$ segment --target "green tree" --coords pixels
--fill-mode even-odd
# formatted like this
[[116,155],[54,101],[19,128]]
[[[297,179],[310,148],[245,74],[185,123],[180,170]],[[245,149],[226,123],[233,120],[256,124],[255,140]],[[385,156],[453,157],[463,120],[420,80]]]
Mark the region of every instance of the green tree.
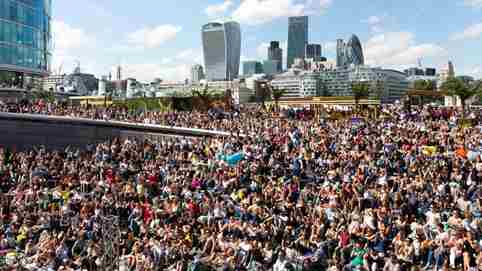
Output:
[[434,81],[430,80],[425,80],[421,79],[423,80],[417,80],[414,82],[413,89],[416,90],[431,91],[435,91],[436,89],[436,85]]
[[271,97],[272,87],[268,83],[264,82],[262,83],[260,83],[256,91],[257,100],[262,104],[263,109],[265,109],[265,102]]
[[208,85],[206,83],[202,89],[196,88],[192,88],[191,90],[193,98],[194,97],[198,97],[201,101],[203,106],[204,106],[208,109],[209,109],[211,101],[211,97]]
[[276,110],[279,111],[279,101],[283,96],[286,92],[286,90],[284,89],[280,89],[274,88],[271,90],[273,98],[275,102]]
[[[415,91],[420,91],[431,92],[435,91],[437,87],[435,82],[431,80],[426,80],[420,79],[422,80],[416,80],[413,85],[412,89]],[[420,103],[423,104],[424,104],[424,96],[427,94],[421,94],[420,97]]]
[[460,78],[450,78],[442,85],[442,89],[448,93],[449,95],[459,97],[461,102],[462,110],[462,117],[465,118],[466,101],[473,97],[477,95],[481,96],[482,90],[482,81],[470,82],[465,81]]
[[201,89],[197,88],[193,88],[191,89],[191,93],[193,98],[196,97],[200,99],[202,103],[202,106],[206,109],[210,109],[214,101],[223,99],[225,95],[222,91],[209,89],[208,85],[207,84]]
[[[377,81],[373,81],[371,85],[371,89],[369,95],[371,95],[376,99],[377,99],[381,102],[384,94],[385,86],[384,82],[381,80],[375,80]],[[376,117],[378,117],[380,110],[380,105],[376,105],[378,106],[375,106],[375,111],[374,113]]]
[[359,102],[362,98],[367,98],[369,97],[371,88],[369,83],[367,82],[354,82],[351,84],[351,88],[353,96],[355,100],[355,104],[356,108],[358,108]]

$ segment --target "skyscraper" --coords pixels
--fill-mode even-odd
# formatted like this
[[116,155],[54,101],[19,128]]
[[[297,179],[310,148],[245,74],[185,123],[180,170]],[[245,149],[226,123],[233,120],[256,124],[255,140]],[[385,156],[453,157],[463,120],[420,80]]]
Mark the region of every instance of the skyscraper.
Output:
[[262,63],[261,63],[257,61],[244,61],[243,64],[243,75],[245,76],[249,76],[255,74],[259,74],[263,72],[263,68]]
[[203,47],[206,78],[210,81],[219,81],[232,80],[238,77],[240,61],[241,39],[241,32],[239,23],[232,21],[222,23],[216,22],[208,23],[202,27],[202,37]]
[[296,17],[289,17],[288,36],[288,42],[287,63],[287,67],[290,68],[293,63],[295,58],[305,58],[305,47],[308,42],[308,16],[298,16]]
[[454,78],[455,76],[454,66],[452,62],[450,60],[448,63],[448,78]]
[[0,88],[11,88],[27,90],[36,89],[41,90],[43,78],[49,75],[52,52],[52,35],[50,26],[52,15],[52,1],[27,1],[15,0],[5,1],[0,1]]
[[263,63],[263,73],[267,75],[273,75],[279,73],[280,73],[279,66],[279,62],[276,60],[264,60]]
[[307,44],[305,50],[305,57],[308,59],[313,59],[317,61],[319,61],[321,58],[322,52],[321,45],[319,44]]
[[119,64],[119,66],[117,66],[116,73],[116,79],[117,81],[121,81],[122,79],[122,68]]
[[348,44],[346,46],[345,50],[345,54],[346,64],[351,65],[349,64],[360,65],[364,65],[364,56],[362,47],[360,41],[356,35],[352,35],[349,40]]
[[364,56],[362,47],[361,43],[356,35],[352,35],[346,44],[343,39],[338,39],[337,42],[337,58],[336,56],[337,67],[341,67],[353,64],[357,66],[360,65],[364,65]]
[[282,50],[279,45],[279,41],[271,41],[270,46],[268,49],[268,60],[277,62],[277,72],[282,72],[283,68],[282,69],[283,61],[282,63],[283,54]]
[[345,66],[346,61],[345,60],[345,43],[343,39],[339,39],[337,40],[336,55],[336,66],[339,67]]
[[195,65],[193,65],[191,69],[191,83],[193,84],[197,84],[201,81],[200,80],[204,79],[204,73],[203,68],[201,65],[197,64]]

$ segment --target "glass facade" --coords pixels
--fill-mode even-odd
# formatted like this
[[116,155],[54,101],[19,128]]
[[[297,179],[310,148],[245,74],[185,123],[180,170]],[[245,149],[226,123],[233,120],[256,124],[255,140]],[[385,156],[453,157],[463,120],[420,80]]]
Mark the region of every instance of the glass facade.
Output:
[[235,22],[228,22],[224,23],[210,23],[202,27],[202,37],[206,78],[210,81],[219,81],[232,80],[238,77],[239,73],[241,44],[241,36],[240,25]]
[[346,64],[363,65],[364,65],[364,57],[362,48],[361,43],[356,35],[353,35],[350,39],[346,47],[346,54],[345,52],[346,58]]
[[305,47],[308,42],[308,16],[298,16],[289,18],[288,40],[287,67],[290,68],[293,64],[295,58],[305,58]]
[[226,45],[227,64],[226,62],[227,70],[227,74],[226,79],[230,81],[238,78],[239,74],[240,65],[241,43],[241,31],[239,23],[235,22],[225,22],[224,25],[226,38],[226,42],[227,46]]
[[348,42],[349,43],[344,43],[343,39],[337,39],[337,67],[341,67],[349,65],[364,65],[364,56],[362,46],[360,41],[356,35],[352,35]]
[[343,39],[337,39],[336,52],[336,66],[339,67],[345,66],[346,61],[345,58],[345,47],[346,45]]
[[318,62],[321,58],[322,52],[321,45],[319,44],[307,44],[306,47],[305,57],[308,59],[314,59]]
[[203,78],[204,80],[204,75],[203,68],[201,65],[195,64],[197,65],[193,65],[191,69],[191,83],[194,84],[198,84]]
[[382,82],[382,88],[379,93],[372,92],[371,98],[376,99],[381,99],[381,103],[392,103],[405,95],[409,88],[409,82],[405,74],[398,71],[377,68],[373,68],[366,66],[358,66],[352,65],[350,66],[326,70],[320,72],[320,77],[322,81],[322,85],[326,88],[327,95],[332,96],[352,96],[351,83],[363,81],[366,82]]
[[257,61],[246,61],[244,62],[243,63],[243,75],[245,76],[249,76],[255,74],[259,74],[263,73],[263,67],[261,63]]
[[283,56],[282,58],[283,51],[279,46],[279,41],[271,41],[270,46],[268,49],[268,60],[273,61],[277,61],[277,72],[282,72],[283,68]]
[[263,63],[263,73],[265,73],[267,75],[273,75],[279,73],[279,61],[275,60],[264,60]]
[[49,70],[52,47],[51,40],[51,0],[0,0],[0,66],[2,70],[6,69],[16,71],[28,71],[33,73],[44,74]]
[[321,80],[319,74],[315,73],[307,72],[301,72],[301,73],[289,71],[283,74],[276,75],[272,81],[271,84],[274,89],[281,89],[285,90],[283,97],[288,98],[298,98],[311,97],[318,96],[321,90]]

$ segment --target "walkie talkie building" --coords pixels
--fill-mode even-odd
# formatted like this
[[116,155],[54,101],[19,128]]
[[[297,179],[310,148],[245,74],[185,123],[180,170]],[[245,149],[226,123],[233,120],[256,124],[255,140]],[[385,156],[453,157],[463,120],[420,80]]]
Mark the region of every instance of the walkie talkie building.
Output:
[[239,23],[233,21],[223,22],[225,23],[217,22],[208,23],[202,27],[202,36],[205,70],[206,78],[210,81],[229,81],[238,77],[239,73],[241,46],[241,32]]

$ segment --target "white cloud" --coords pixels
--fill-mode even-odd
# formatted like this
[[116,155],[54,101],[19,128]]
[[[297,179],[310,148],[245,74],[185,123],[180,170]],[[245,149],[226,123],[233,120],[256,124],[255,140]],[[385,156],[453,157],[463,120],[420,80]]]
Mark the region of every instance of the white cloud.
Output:
[[168,57],[165,57],[161,59],[161,64],[168,64],[172,62],[172,59]]
[[463,69],[462,68],[462,73],[460,74],[472,76],[477,80],[480,79],[482,79],[482,66],[474,66],[470,67],[467,68]]
[[128,42],[136,46],[142,46],[145,48],[154,48],[158,47],[164,43],[171,40],[175,39],[177,35],[182,29],[182,27],[168,24],[164,25],[160,25],[156,27],[152,28],[147,27],[136,31],[132,33],[128,34]]
[[430,43],[418,44],[416,42],[414,34],[407,32],[390,32],[376,35],[364,43],[364,50],[366,62],[369,65],[381,66],[401,69],[416,64],[418,59],[420,58],[441,56],[446,54],[446,50],[439,45]]
[[388,16],[389,15],[385,14],[380,16],[375,15],[371,16],[366,19],[362,20],[361,22],[369,25],[372,33],[379,33],[383,31],[383,26]]
[[383,18],[379,16],[374,16],[376,15],[372,16],[371,16],[366,19],[362,20],[363,23],[366,23],[371,25],[376,24],[380,24],[383,20]]
[[332,0],[320,0],[319,5],[316,7],[312,5],[313,0],[295,1],[297,0],[244,0],[237,9],[233,12],[232,17],[243,24],[252,25],[256,25],[266,23],[282,17],[294,16],[298,16],[309,13],[316,9],[325,10],[332,2]]
[[450,38],[452,40],[460,40],[471,39],[475,39],[481,36],[482,34],[482,23],[477,23],[479,24],[474,24],[465,28],[463,32],[453,34]]
[[478,79],[482,79],[482,66],[480,67],[476,67],[472,69],[471,75],[475,77],[474,78]]
[[[91,38],[84,29],[72,26],[62,21],[55,20],[52,22],[53,40],[54,49],[51,67],[53,73],[66,72],[71,72],[78,64],[82,57],[89,50],[85,50],[95,47],[95,39]],[[87,71],[95,70],[96,65],[92,63],[86,63],[84,60],[81,64],[82,70]]]
[[336,48],[337,44],[336,42],[325,42],[323,45],[323,47],[324,51],[322,53],[324,54],[325,52],[329,52],[331,53],[336,52]]
[[125,77],[132,77],[142,82],[151,82],[155,78],[160,78],[167,81],[180,81],[189,78],[189,74],[191,66],[187,64],[167,65],[158,64],[154,63],[131,63],[123,66],[123,73]]
[[464,0],[464,2],[463,2],[465,6],[475,8],[482,8],[482,0]]
[[176,55],[176,58],[181,59],[190,59],[196,55],[196,53],[194,49],[187,49],[180,52]]
[[331,0],[320,0],[320,6],[323,10],[324,9],[331,5],[334,2]]
[[194,63],[204,65],[204,61],[203,56],[204,55],[200,54],[196,56],[195,56],[193,60]]
[[190,48],[182,51],[178,53],[175,57],[176,57],[177,61],[183,61],[189,64],[202,64],[203,62],[203,58],[202,49],[198,48],[199,49],[194,49]]
[[223,14],[232,6],[233,2],[231,0],[227,0],[222,3],[208,6],[205,10],[205,12],[209,17],[213,17],[218,16]]
[[54,41],[55,50],[65,51],[66,50],[78,49],[89,43],[94,42],[87,34],[83,29],[74,27],[62,21],[53,21],[52,24],[53,37]]
[[132,77],[142,82],[150,82],[157,77],[167,81],[181,81],[190,77],[190,70],[193,64],[202,64],[200,56],[199,49],[195,49],[191,48],[174,53],[172,55],[164,57],[158,62],[148,60],[145,62],[131,61],[123,64],[123,73],[125,77]]
[[266,42],[263,42],[258,46],[256,51],[258,58],[263,59],[267,59],[268,55],[267,53],[269,48],[270,44]]

